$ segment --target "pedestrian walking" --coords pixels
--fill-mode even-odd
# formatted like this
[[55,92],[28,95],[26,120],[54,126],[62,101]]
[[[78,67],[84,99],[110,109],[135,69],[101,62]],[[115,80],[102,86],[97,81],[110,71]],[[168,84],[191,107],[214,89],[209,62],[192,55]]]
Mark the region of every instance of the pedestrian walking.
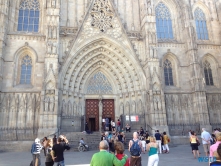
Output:
[[202,137],[202,142],[205,154],[207,157],[209,154],[210,148],[210,144],[211,136],[209,132],[207,132],[205,128],[202,128],[201,139]]
[[145,154],[146,148],[146,143],[145,138],[142,138],[141,142],[142,144],[143,150],[144,155]]
[[142,143],[141,142],[138,138],[138,134],[139,133],[135,132],[133,134],[133,139],[129,141],[129,150],[131,155],[130,162],[130,166],[141,166],[141,152],[143,151],[142,147]]
[[158,149],[159,147],[158,153],[160,153],[161,155],[162,151],[162,146],[161,148],[162,141],[162,137],[160,133],[159,134],[159,130],[156,130],[155,136],[156,140],[157,145],[158,143]]
[[159,145],[156,141],[155,137],[151,136],[150,137],[150,143],[146,145],[147,149],[149,158],[148,159],[148,165],[146,166],[158,166],[159,161],[158,150],[159,147],[157,146]]
[[45,147],[46,151],[45,166],[53,166],[54,164],[54,162],[52,158],[51,153],[53,145],[53,143],[52,139],[48,139],[47,142],[46,146]]
[[196,152],[198,156],[198,158],[200,154],[199,153],[198,144],[199,140],[197,136],[195,135],[194,131],[191,131],[190,141],[192,149],[192,151],[195,159],[196,157]]
[[40,141],[39,137],[38,139],[37,137],[32,145],[31,150],[32,156],[33,158],[31,163],[30,166],[40,166],[41,164],[41,160],[40,151],[42,150],[43,146],[41,146]]
[[120,132],[120,128],[121,124],[120,119],[118,119],[117,124],[117,132]]
[[166,132],[163,132],[163,152],[165,153],[169,153],[169,148],[168,144],[170,141],[169,137],[167,136]]

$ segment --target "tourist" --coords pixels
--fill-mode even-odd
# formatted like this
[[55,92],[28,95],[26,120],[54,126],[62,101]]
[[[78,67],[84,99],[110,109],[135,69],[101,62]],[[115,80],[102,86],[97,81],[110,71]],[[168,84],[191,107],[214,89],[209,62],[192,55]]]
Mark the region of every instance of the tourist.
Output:
[[64,166],[65,164],[64,160],[64,156],[63,152],[66,150],[70,150],[70,145],[69,147],[68,140],[63,135],[59,136],[59,137],[57,141],[57,144],[53,145],[52,151],[54,151],[50,154],[52,154],[52,158],[56,165],[57,166]]
[[210,146],[210,152],[209,156],[212,157],[214,157],[214,153],[218,152],[217,151],[217,149],[219,145],[221,142],[221,132],[216,132],[215,136],[217,141],[216,142],[216,143]]
[[201,139],[202,137],[202,142],[205,154],[207,157],[209,155],[210,147],[210,141],[211,137],[210,133],[205,130],[205,128],[202,128]]
[[150,137],[150,143],[146,145],[148,146],[146,146],[147,148],[148,153],[149,151],[148,156],[149,156],[148,161],[148,165],[146,166],[158,166],[159,159],[158,152],[158,143],[156,143],[156,141],[155,137],[151,136]]
[[159,134],[159,130],[156,130],[155,136],[156,140],[156,142],[158,145],[159,151],[157,152],[161,154],[162,152],[162,146],[161,148],[162,141],[162,137],[160,133]]
[[143,128],[141,126],[140,131],[140,135],[143,136],[144,132]]
[[127,124],[125,127],[126,132],[130,132],[131,131],[131,127]]
[[145,136],[146,142],[146,144],[150,143],[149,133],[147,131]]
[[168,144],[170,139],[169,138],[166,133],[167,132],[163,132],[163,145],[164,143],[163,148],[163,152],[165,153],[169,153],[169,148]]
[[107,117],[105,120],[105,130],[108,131],[109,131],[109,119]]
[[57,139],[56,135],[54,135],[53,140],[53,145],[57,144]]
[[47,142],[45,149],[46,149],[46,155],[45,162],[45,166],[53,166],[54,164],[54,162],[52,158],[51,153],[53,145],[53,143],[52,139],[48,139]]
[[214,158],[212,162],[210,162],[210,166],[220,166],[221,164],[221,144],[219,143],[217,148],[215,152],[212,154],[214,155],[209,157],[215,157],[215,161],[214,162]]
[[115,130],[115,122],[113,120],[111,125],[112,127],[112,132],[116,131]]
[[200,153],[199,155],[198,144],[199,140],[197,136],[196,136],[194,131],[191,131],[190,141],[192,149],[192,151],[195,159],[196,157],[196,152],[198,156],[199,158]]
[[[123,143],[122,143],[118,141],[118,142],[115,143],[114,148],[116,152],[116,156],[119,160],[123,160],[121,159],[125,156],[124,151],[124,147]],[[124,166],[129,166],[130,164],[130,158],[128,158]]]
[[142,144],[143,150],[144,155],[145,154],[146,148],[146,143],[145,138],[142,138],[141,142]]
[[120,132],[120,128],[121,124],[120,119],[118,119],[117,124],[117,131]]
[[41,159],[40,152],[42,149],[43,148],[40,143],[40,139],[38,138],[36,138],[34,143],[32,144],[31,151],[33,159],[30,165],[37,166],[41,165]]
[[[216,143],[216,139],[215,134],[211,134],[210,144],[212,145]],[[217,133],[217,132],[216,131],[216,133]]]
[[142,143],[141,142],[138,138],[138,136],[137,132],[134,132],[133,135],[133,139],[129,141],[129,150],[131,155],[130,162],[130,166],[141,166],[141,152],[143,151],[142,147]]
[[90,166],[114,166],[112,165],[117,166],[122,166],[126,163],[127,159],[127,158],[126,154],[122,159],[123,160],[118,160],[116,156],[114,154],[108,153],[109,145],[108,147],[108,142],[105,140],[104,140],[100,142],[99,146],[100,152],[94,154],[92,157],[90,164]]
[[122,142],[123,144],[123,137],[122,133],[119,133],[118,136],[118,141]]
[[101,141],[104,140],[105,140],[105,133],[102,132],[101,135]]
[[44,156],[46,156],[46,148],[45,148],[47,144],[47,137],[44,137],[42,143],[43,148],[44,152]]

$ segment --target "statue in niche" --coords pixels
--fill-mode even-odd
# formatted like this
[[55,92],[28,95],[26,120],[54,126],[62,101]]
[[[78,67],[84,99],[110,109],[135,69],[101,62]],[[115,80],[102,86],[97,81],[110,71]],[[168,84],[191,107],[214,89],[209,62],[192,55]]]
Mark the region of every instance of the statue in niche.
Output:
[[150,48],[150,57],[153,58],[157,58],[157,48],[152,46]]
[[55,98],[53,96],[49,98],[49,111],[53,111],[52,112],[54,111],[55,103]]
[[66,116],[66,106],[64,101],[63,100],[62,107],[62,116]]
[[49,39],[53,37],[52,36],[51,33],[52,35],[52,30],[51,26],[48,26],[48,37]]
[[147,3],[147,7],[148,15],[152,15],[152,11],[151,0],[148,0]]
[[74,102],[73,109],[73,114],[74,116],[77,115],[77,107],[75,103]]
[[45,101],[44,108],[45,106],[44,111],[46,111],[46,113],[49,109],[49,102],[50,102],[48,97],[46,97],[44,103]]
[[80,117],[82,114],[82,108],[80,104],[79,105],[79,110],[77,111],[80,113],[78,113]]
[[53,52],[52,50],[53,54],[57,54],[57,44],[55,43],[51,46],[53,46]]
[[50,54],[52,53],[52,43],[47,43],[47,53]]
[[57,39],[57,29],[55,25],[54,27],[53,25],[52,30],[53,39]]

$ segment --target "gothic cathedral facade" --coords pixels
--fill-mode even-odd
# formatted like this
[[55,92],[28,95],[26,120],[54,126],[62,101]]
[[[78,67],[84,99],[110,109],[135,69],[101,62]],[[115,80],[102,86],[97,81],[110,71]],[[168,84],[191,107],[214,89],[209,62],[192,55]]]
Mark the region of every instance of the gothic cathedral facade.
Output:
[[120,118],[124,123],[130,123],[133,128],[141,125],[147,130],[161,129],[175,136],[184,135],[187,130],[192,129],[199,131],[201,127],[214,128],[221,125],[221,17],[221,0],[215,0],[0,0],[0,135],[0,140],[18,140],[31,139],[38,135],[42,136],[52,134],[56,132],[79,132],[83,130],[86,121],[89,125],[90,130],[99,131],[102,127],[102,121],[105,117],[115,121]]

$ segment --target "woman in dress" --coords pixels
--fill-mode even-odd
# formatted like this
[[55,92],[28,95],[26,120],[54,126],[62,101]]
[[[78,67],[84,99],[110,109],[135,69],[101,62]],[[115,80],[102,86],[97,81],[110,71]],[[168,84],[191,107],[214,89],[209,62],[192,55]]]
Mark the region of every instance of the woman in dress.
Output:
[[45,147],[46,151],[46,155],[45,166],[53,166],[54,164],[54,162],[52,158],[51,153],[53,145],[53,143],[52,139],[48,139],[47,142],[46,149]]
[[198,146],[198,142],[199,140],[197,136],[195,135],[194,131],[191,131],[190,141],[193,153],[195,159],[196,157],[196,152],[199,158],[200,155],[199,154]]
[[158,144],[156,142],[156,138],[152,136],[148,137],[150,138],[150,143],[146,145],[146,149],[148,153],[149,151],[148,156],[149,156],[148,161],[148,165],[146,166],[158,166],[159,158],[157,151],[158,151]]

